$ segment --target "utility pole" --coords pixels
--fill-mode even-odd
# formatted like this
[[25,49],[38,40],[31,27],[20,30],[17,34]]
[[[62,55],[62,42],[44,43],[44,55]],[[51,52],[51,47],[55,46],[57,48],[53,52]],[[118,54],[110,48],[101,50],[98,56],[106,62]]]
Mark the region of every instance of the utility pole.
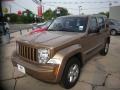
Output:
[[38,0],[40,1],[40,6],[42,4],[42,0]]
[[9,6],[10,10],[10,15],[12,12],[12,8],[11,3]]
[[112,2],[110,0],[109,3],[109,12],[111,7],[112,6]]
[[79,6],[79,16],[80,14],[81,10],[80,12],[82,6]]
[[42,0],[38,0],[41,2],[39,4],[41,16],[40,14],[40,23],[42,20]]

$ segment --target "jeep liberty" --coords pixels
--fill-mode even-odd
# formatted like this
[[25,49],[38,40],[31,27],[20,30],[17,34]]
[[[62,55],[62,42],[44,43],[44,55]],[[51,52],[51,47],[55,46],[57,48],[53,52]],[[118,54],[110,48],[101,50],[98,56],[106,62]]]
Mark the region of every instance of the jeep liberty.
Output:
[[36,33],[30,35],[26,35],[22,37],[18,40],[16,42],[16,51],[13,53],[12,60],[13,65],[18,68],[18,70],[24,73],[26,73],[34,77],[43,81],[54,83],[60,83],[64,88],[68,89],[73,87],[77,82],[78,81],[82,66],[92,57],[98,53],[99,53],[104,56],[108,53],[109,46],[110,42],[110,34],[109,27],[107,23],[107,19],[105,16],[101,15],[91,15],[75,16],[72,15],[68,16],[62,16],[55,19],[49,27],[47,31]]

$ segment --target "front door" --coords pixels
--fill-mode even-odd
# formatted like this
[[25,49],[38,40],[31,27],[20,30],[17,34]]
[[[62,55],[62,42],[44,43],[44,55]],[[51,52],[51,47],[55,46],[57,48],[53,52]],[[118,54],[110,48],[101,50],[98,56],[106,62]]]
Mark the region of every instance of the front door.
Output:
[[99,46],[98,42],[99,38],[98,39],[99,33],[97,33],[98,26],[96,17],[91,17],[89,21],[89,26],[88,33],[86,37],[84,37],[84,41],[83,46],[84,50],[83,54],[85,58],[84,57],[85,61],[87,60],[92,56],[98,52],[98,50],[97,50]]

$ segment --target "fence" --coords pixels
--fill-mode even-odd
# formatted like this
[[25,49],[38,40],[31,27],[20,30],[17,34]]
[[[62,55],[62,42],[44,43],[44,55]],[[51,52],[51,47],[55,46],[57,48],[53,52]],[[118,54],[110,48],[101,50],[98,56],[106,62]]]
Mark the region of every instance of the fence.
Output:
[[[20,36],[25,34],[25,31],[28,32],[32,30],[32,27],[22,27],[22,26],[19,26],[19,28],[18,27],[16,29],[13,29],[11,30],[11,29],[6,33],[6,35],[3,35],[0,37],[0,40],[1,40],[0,45],[3,45],[8,43],[10,43],[11,39],[15,37]],[[12,34],[14,34],[12,35]],[[13,36],[13,37],[12,37]]]

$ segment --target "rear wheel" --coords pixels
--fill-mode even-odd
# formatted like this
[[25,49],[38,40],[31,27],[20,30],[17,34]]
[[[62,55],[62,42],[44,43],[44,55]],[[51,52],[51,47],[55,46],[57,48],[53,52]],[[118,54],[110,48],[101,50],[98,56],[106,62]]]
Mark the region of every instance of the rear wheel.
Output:
[[111,30],[110,33],[111,35],[115,36],[117,34],[116,30]]
[[106,42],[104,47],[100,52],[101,55],[103,56],[107,55],[109,48],[109,42]]
[[61,85],[65,88],[68,89],[73,87],[77,82],[79,78],[81,66],[79,60],[78,59],[74,57],[75,58],[71,58],[67,64],[64,70],[61,81]]

